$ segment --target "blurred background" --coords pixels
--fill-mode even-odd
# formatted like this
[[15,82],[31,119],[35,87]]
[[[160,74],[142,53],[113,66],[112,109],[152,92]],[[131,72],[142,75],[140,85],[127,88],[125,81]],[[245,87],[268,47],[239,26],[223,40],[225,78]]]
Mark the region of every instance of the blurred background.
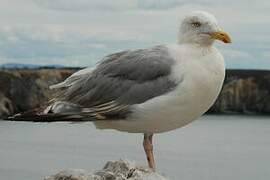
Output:
[[20,63],[46,65],[87,66],[92,66],[101,58],[106,54],[125,49],[147,47],[152,45],[168,43],[175,43],[181,17],[187,13],[194,10],[205,10],[214,14],[223,28],[230,33],[233,39],[233,44],[229,46],[221,46],[228,68],[261,69],[269,69],[270,65],[269,61],[270,55],[270,37],[268,34],[270,30],[270,11],[270,2],[266,0],[250,1],[252,0],[241,0],[237,1],[229,0],[225,1],[219,0],[114,0],[110,1],[98,0],[8,0],[1,0],[0,13],[0,63]]
[[268,34],[270,30],[270,2],[266,0],[252,1],[191,0],[115,0],[111,1],[91,0],[11,0],[0,0],[0,70],[0,117],[6,116],[38,106],[51,97],[48,86],[64,79],[82,67],[94,66],[103,57],[111,53],[128,49],[142,48],[159,44],[176,43],[178,30],[181,18],[190,11],[203,10],[213,13],[219,21],[221,27],[231,35],[233,43],[225,46],[221,43],[216,43],[225,57],[228,71],[223,91],[211,112],[221,112],[229,113],[233,112],[248,113],[270,113],[270,77],[269,73],[270,65],[270,38]]
[[[226,79],[221,93],[215,104],[201,120],[179,130],[160,135],[156,150],[159,171],[174,179],[195,180],[193,179],[212,180],[243,179],[248,180],[258,179],[263,180],[269,179],[270,119],[270,0],[235,0],[113,0],[109,1],[101,0],[0,0],[0,119],[24,111],[40,106],[52,97],[52,92],[48,87],[63,80],[81,68],[94,66],[101,58],[111,53],[128,49],[143,48],[159,44],[176,43],[179,24],[182,17],[189,12],[195,10],[201,10],[208,11],[216,16],[221,27],[231,35],[233,43],[227,46],[217,41],[216,45],[223,53],[227,66]],[[25,179],[29,180],[39,179],[60,169],[69,168],[99,169],[107,160],[116,160],[124,157],[134,160],[140,164],[145,164],[139,135],[131,135],[113,131],[98,131],[90,124],[54,124],[17,123],[0,121],[0,179]]]

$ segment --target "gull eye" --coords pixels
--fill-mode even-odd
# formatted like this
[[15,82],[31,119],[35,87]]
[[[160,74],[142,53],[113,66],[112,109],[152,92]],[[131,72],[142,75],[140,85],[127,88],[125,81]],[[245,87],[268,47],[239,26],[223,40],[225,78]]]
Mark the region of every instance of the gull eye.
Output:
[[196,28],[201,26],[201,23],[199,22],[193,22],[191,23],[192,27],[196,27]]

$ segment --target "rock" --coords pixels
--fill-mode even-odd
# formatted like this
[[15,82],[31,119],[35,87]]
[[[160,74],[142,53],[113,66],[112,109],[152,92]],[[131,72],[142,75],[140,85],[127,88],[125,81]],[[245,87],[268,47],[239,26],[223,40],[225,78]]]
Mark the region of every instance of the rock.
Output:
[[0,92],[0,117],[6,117],[14,112],[11,100],[6,97]]
[[84,170],[76,169],[72,170],[66,170],[60,171],[60,172],[56,174],[45,178],[44,180],[89,180],[88,177],[89,177],[85,172]]
[[169,179],[162,176],[157,173],[151,171],[151,170],[140,167],[138,167],[128,161],[118,160],[120,161],[116,161],[112,162],[112,161],[107,162],[103,169],[95,172],[94,173],[86,172],[83,170],[64,170],[54,175],[45,178],[44,180],[167,180]]

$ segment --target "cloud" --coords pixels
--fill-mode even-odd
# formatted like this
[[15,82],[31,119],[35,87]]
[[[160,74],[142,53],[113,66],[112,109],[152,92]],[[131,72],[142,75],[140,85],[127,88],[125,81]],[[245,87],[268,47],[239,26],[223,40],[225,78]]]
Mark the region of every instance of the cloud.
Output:
[[230,49],[223,49],[221,50],[223,55],[228,59],[233,60],[251,59],[254,59],[253,55],[247,52],[238,50]]
[[227,68],[242,69],[270,69],[270,53],[268,52],[261,53],[255,54],[254,53],[243,50],[231,49],[221,49],[222,53],[224,56]]
[[268,67],[269,61],[264,60],[269,56],[266,52],[270,51],[270,40],[268,33],[270,30],[270,20],[269,15],[270,1],[266,0],[260,0],[260,3],[253,1],[247,2],[243,0],[237,1],[230,0],[226,1],[220,0],[109,0],[111,1],[99,0],[14,0],[10,1],[2,1],[0,8],[0,62],[16,62],[56,64],[80,64],[83,66],[94,64],[97,60],[110,53],[127,49],[132,49],[141,48],[157,44],[176,43],[176,36],[178,29],[179,17],[193,10],[205,10],[215,14],[223,28],[231,34],[233,42],[230,46],[219,45],[219,49],[222,49],[226,60],[229,67],[255,67],[259,66]]
[[[240,7],[245,8],[242,1],[226,0],[228,1],[220,0],[112,0],[108,1],[102,0],[75,0],[77,1],[71,0],[32,0],[39,6],[45,8],[57,10],[74,11],[89,11],[98,10],[98,11],[102,10],[106,11],[110,10],[115,11],[122,11],[138,9],[153,10],[158,10],[176,8],[188,5],[203,6],[212,8],[215,7],[221,7],[225,8],[229,7],[231,8]],[[253,8],[258,8],[267,10],[270,5],[269,1],[265,0],[261,0],[260,3],[249,1],[248,7],[252,5]],[[232,5],[233,2],[233,7]]]
[[79,11],[98,10],[110,10],[114,11],[118,10],[131,9],[136,7],[136,1],[130,0],[114,0],[110,1],[92,0],[75,0],[77,1],[71,0],[34,0],[35,3],[41,7],[58,10],[73,11]]
[[189,4],[204,5],[209,5],[213,4],[213,1],[209,0],[201,1],[203,0],[192,0],[194,1],[186,0],[138,0],[138,7],[144,9],[157,9],[155,10],[162,9],[166,9],[175,8],[180,6],[184,6]]
[[268,60],[270,64],[270,49],[269,51],[263,52],[262,52],[261,56],[262,54],[262,58]]
[[[148,38],[140,38],[140,32],[130,32],[128,31],[119,33],[115,30],[101,30],[88,27],[83,28],[79,28],[71,26],[47,25],[40,26],[26,25],[24,26],[3,26],[0,30],[0,63],[15,62],[19,62],[41,64],[65,64],[74,65],[89,66],[93,65],[104,56],[115,51],[119,51],[125,49],[133,48],[140,44],[142,45],[147,44],[146,39]],[[125,48],[123,48],[122,44],[125,44]]]
[[62,25],[49,24],[45,25],[24,25],[4,26],[0,27],[0,38],[5,41],[13,41],[17,42],[24,41],[49,41],[57,43],[60,42],[69,42],[84,41],[88,39],[95,38],[102,40],[135,41],[145,41],[150,40],[150,37],[145,33],[141,31],[131,30],[127,28],[125,29],[116,27],[106,28],[94,27],[90,25],[84,25],[78,26],[72,25]]

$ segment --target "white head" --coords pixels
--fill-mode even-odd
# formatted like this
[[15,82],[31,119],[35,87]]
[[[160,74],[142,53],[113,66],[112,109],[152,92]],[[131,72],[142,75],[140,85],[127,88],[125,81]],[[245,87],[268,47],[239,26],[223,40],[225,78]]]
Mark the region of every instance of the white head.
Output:
[[184,43],[188,43],[197,44],[203,46],[213,45],[214,40],[220,40],[224,42],[224,43],[228,43],[232,42],[228,34],[222,31],[221,30],[216,19],[212,14],[202,11],[195,11],[186,16],[185,17],[182,22],[180,27],[179,34],[179,42],[180,44]]

